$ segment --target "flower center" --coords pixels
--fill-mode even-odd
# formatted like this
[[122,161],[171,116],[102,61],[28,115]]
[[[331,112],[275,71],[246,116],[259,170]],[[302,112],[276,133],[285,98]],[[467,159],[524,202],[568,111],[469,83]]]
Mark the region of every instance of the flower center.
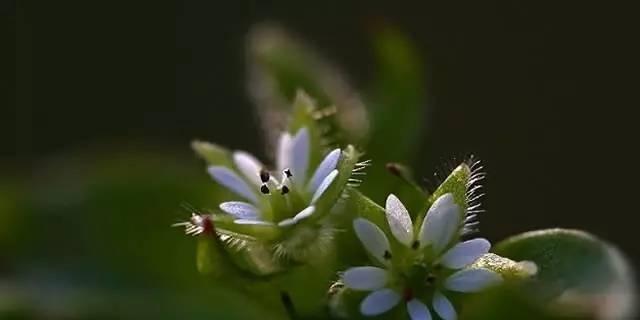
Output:
[[282,171],[280,179],[275,178],[269,171],[263,169],[258,172],[262,183],[260,187],[260,191],[267,200],[268,210],[272,213],[273,219],[276,222],[292,217],[306,207],[308,203],[308,196],[303,187],[296,184],[292,179],[294,174],[291,169],[287,168]]

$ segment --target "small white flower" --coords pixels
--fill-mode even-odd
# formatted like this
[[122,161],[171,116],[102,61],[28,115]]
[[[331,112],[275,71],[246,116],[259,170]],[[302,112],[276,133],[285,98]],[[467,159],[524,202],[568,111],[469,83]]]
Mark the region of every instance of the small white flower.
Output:
[[[366,249],[384,268],[369,266],[356,267],[346,270],[342,277],[344,285],[354,290],[373,291],[361,302],[360,310],[363,315],[372,316],[384,313],[403,301],[412,320],[419,320],[431,319],[432,311],[445,320],[453,320],[457,318],[457,313],[449,299],[445,295],[446,291],[463,292],[476,292],[502,281],[502,276],[488,269],[464,269],[490,250],[490,244],[486,239],[478,238],[459,243],[459,238],[463,222],[459,206],[455,204],[452,194],[445,194],[437,199],[428,211],[417,233],[408,212],[396,196],[390,194],[386,202],[386,216],[391,232],[396,240],[405,247],[400,253],[413,258],[412,263],[406,263],[407,259],[396,259],[386,235],[378,226],[366,219],[358,218],[353,223],[356,234]],[[422,299],[431,303],[425,304]]]
[[338,175],[337,165],[341,155],[341,149],[335,149],[328,153],[313,172],[309,171],[310,152],[310,140],[308,128],[301,128],[294,136],[284,132],[280,137],[276,155],[276,167],[275,173],[268,170],[262,163],[249,153],[242,151],[235,151],[232,156],[235,168],[230,168],[223,166],[208,166],[208,171],[215,181],[245,200],[224,202],[219,205],[220,209],[235,218],[234,222],[238,224],[265,225],[283,227],[289,227],[311,217],[315,212],[315,204],[330,186]]

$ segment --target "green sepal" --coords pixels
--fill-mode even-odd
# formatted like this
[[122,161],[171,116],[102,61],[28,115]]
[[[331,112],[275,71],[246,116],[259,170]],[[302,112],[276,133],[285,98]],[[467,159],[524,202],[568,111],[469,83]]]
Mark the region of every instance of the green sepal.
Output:
[[431,195],[426,199],[425,207],[421,210],[413,226],[421,226],[422,222],[425,218],[426,213],[433,203],[440,197],[445,194],[450,193],[453,195],[455,203],[460,207],[461,222],[464,218],[468,207],[468,201],[467,197],[468,185],[472,175],[472,172],[470,168],[466,163],[462,163],[453,170],[449,175]]
[[225,148],[209,142],[197,140],[194,140],[191,145],[196,154],[204,160],[208,164],[206,165],[224,166],[229,168],[233,168],[233,163],[231,159],[230,152]]

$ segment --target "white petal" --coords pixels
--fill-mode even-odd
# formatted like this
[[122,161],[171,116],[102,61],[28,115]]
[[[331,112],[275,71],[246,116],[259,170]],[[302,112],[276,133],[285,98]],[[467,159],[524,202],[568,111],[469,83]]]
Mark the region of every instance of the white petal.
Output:
[[499,283],[502,281],[502,277],[498,274],[488,269],[465,269],[455,273],[446,279],[444,285],[449,290],[460,292],[476,292],[484,289],[488,287]]
[[290,156],[289,158],[291,147],[291,135],[286,132],[281,134],[278,144],[278,148],[276,156],[276,163],[277,167],[280,171],[286,168],[290,167]]
[[285,227],[294,225],[298,222],[293,218],[286,218],[288,219],[281,220],[277,225],[280,227]]
[[233,153],[233,159],[236,166],[241,173],[252,183],[257,186],[261,186],[260,174],[260,170],[263,170],[263,165],[252,155],[246,152],[242,151],[237,151]]
[[401,296],[391,289],[385,288],[373,292],[366,297],[362,302],[360,306],[360,310],[363,315],[368,316],[372,316],[381,314],[391,309],[396,305],[397,305],[401,298]]
[[357,267],[351,268],[345,271],[342,277],[345,285],[350,288],[356,290],[364,290],[369,291],[381,289],[386,285],[389,278],[388,273],[385,269],[369,266],[365,266],[361,267]]
[[488,240],[481,238],[476,238],[457,244],[445,253],[441,259],[441,263],[445,266],[452,269],[460,269],[469,265],[476,261],[480,257],[488,252],[491,246],[490,242]]
[[258,209],[249,203],[237,201],[232,201],[230,202],[224,202],[219,205],[220,209],[227,213],[232,215],[236,218],[239,219],[258,220],[259,214]]
[[315,211],[315,207],[313,206],[309,206],[301,211],[292,218],[297,222],[298,222],[307,218],[311,216]]
[[273,226],[274,224],[270,222],[259,220],[239,219],[235,220],[234,219],[234,223],[242,225],[258,225]]
[[341,149],[335,149],[328,154],[327,154],[321,163],[320,163],[309,182],[308,189],[309,192],[315,192],[328,174],[335,169],[341,154]]
[[339,171],[334,169],[333,171],[326,176],[320,185],[316,190],[312,197],[311,203],[315,203],[323,194],[330,186],[337,176]]
[[390,254],[391,252],[390,246],[387,238],[382,230],[378,226],[366,219],[360,218],[354,219],[353,225],[357,236],[369,253],[383,264],[388,266],[389,262],[385,257],[385,254]]
[[229,189],[239,195],[253,202],[254,203],[259,202],[255,194],[246,182],[239,177],[236,173],[225,167],[219,166],[210,166],[208,169],[209,174],[213,177],[213,179],[223,186]]
[[398,241],[410,247],[413,240],[413,226],[410,215],[407,210],[398,198],[391,193],[386,200],[386,217],[392,233]]
[[420,301],[416,299],[411,299],[407,304],[407,310],[409,314],[411,320],[432,320],[430,312],[428,308],[425,304]]
[[460,210],[459,206],[455,204],[452,193],[447,193],[436,200],[428,211],[421,227],[420,234],[420,242],[421,246],[432,245],[435,252],[438,253],[448,245],[460,227],[461,219]]
[[292,180],[299,185],[303,185],[306,181],[308,166],[310,149],[310,143],[308,130],[305,128],[301,128],[291,141],[291,147],[289,155],[290,157],[290,167],[293,175]]
[[454,308],[450,301],[443,295],[440,292],[436,291],[433,298],[433,307],[437,314],[444,320],[457,320],[457,313]]

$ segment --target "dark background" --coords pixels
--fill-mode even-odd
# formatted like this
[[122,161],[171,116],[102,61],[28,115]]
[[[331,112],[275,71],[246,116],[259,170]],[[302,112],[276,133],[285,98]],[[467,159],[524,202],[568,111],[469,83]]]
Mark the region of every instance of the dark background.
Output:
[[[637,40],[630,9],[610,3],[595,6],[582,2],[499,1],[426,3],[419,6],[401,3],[383,5],[334,2],[307,4],[287,0],[271,6],[259,1],[228,3],[214,1],[158,2],[43,2],[2,5],[16,29],[16,98],[8,120],[8,144],[3,143],[0,174],[17,181],[33,181],[40,167],[54,167],[72,155],[108,150],[138,150],[167,153],[184,158],[190,173],[205,174],[188,147],[192,138],[205,138],[228,146],[260,152],[260,135],[246,88],[245,35],[256,22],[275,21],[302,37],[346,71],[357,86],[362,86],[372,74],[371,30],[381,23],[393,25],[413,39],[425,59],[430,110],[424,120],[430,125],[416,170],[425,177],[454,155],[473,153],[483,160],[488,171],[486,208],[490,211],[482,217],[482,233],[494,241],[522,231],[555,226],[584,229],[618,245],[638,266],[640,255],[637,233],[637,118],[634,114],[637,79],[630,70],[635,58],[630,49]],[[23,190],[30,193],[37,186],[27,183]],[[174,221],[155,222],[159,229]]]

